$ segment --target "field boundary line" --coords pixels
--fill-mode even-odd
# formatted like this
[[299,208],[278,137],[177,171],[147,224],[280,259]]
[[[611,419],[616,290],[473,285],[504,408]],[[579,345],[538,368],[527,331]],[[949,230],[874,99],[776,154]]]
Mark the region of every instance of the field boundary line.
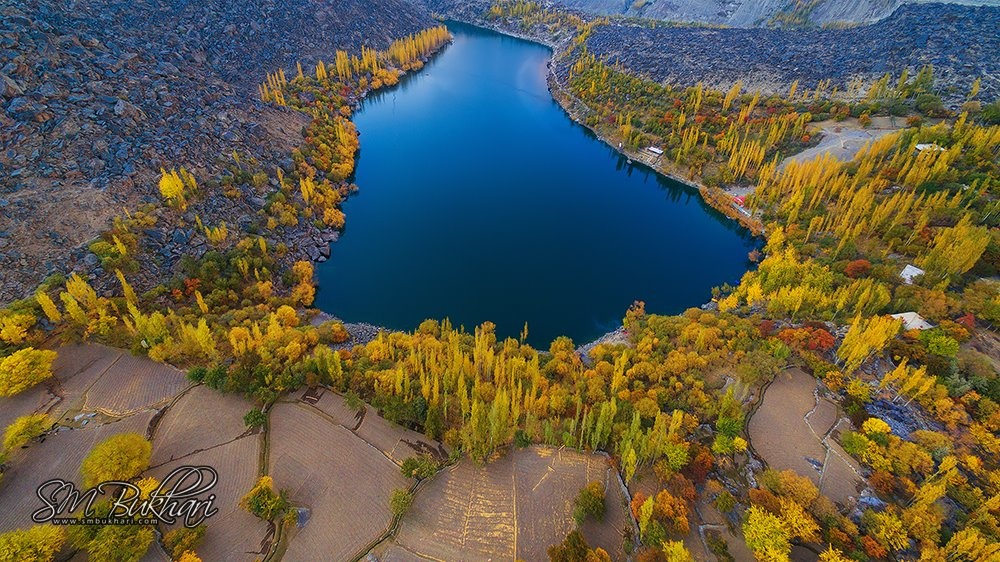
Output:
[[[117,357],[82,391],[80,396],[81,402],[81,410],[86,411],[89,398],[89,393],[92,389],[107,373],[124,355],[123,351],[113,348],[108,348],[113,350],[117,353]],[[82,371],[75,374],[75,376],[79,375]],[[92,364],[97,361],[95,360],[89,364]]]
[[401,463],[394,460],[390,455],[374,444],[362,437],[357,432],[350,429],[338,422],[329,414],[313,405],[304,403],[300,401],[284,402],[284,403],[294,405],[312,412],[318,415],[330,423],[342,428],[350,433],[360,441],[370,447],[377,451],[390,462],[396,466],[401,467]]
[[[392,517],[385,531],[371,542],[366,545],[352,558],[352,562],[358,562],[376,547],[387,540],[394,537],[397,532],[401,524],[404,514]],[[409,490],[411,496],[415,498],[418,489],[424,481],[430,480],[429,479],[419,480],[412,484]],[[419,554],[405,547],[399,543],[393,543],[405,550],[423,558],[431,560],[435,562],[446,562],[428,556]]]
[[518,509],[517,492],[517,463],[512,461],[511,479],[512,477],[512,506],[513,528],[513,560],[516,562],[518,559],[517,541],[518,533],[517,513]]
[[232,439],[218,444],[207,447],[194,450],[178,457],[175,457],[155,465],[150,465],[148,469],[155,469],[179,460],[189,457],[193,455],[212,450],[234,443],[240,440],[254,435],[250,429],[248,431]]

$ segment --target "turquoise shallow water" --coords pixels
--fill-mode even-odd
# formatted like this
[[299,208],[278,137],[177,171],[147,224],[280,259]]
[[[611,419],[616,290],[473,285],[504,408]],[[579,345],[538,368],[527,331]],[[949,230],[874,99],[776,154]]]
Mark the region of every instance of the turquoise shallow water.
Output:
[[746,254],[757,245],[749,233],[703,203],[695,190],[627,162],[583,127],[572,122],[546,90],[545,75],[550,52],[546,47],[469,26],[449,23],[456,40],[420,72],[404,79],[398,87],[367,99],[354,117],[362,138],[355,180],[360,190],[344,204],[348,224],[329,261],[319,265],[317,306],[347,321],[372,323],[396,329],[413,329],[425,318],[446,318],[469,329],[486,320],[496,323],[499,336],[516,336],[527,321],[530,343],[546,348],[554,337],[567,334],[580,344],[617,327],[630,303],[644,299],[650,312],[675,313],[710,300],[711,287],[738,280],[750,265]]

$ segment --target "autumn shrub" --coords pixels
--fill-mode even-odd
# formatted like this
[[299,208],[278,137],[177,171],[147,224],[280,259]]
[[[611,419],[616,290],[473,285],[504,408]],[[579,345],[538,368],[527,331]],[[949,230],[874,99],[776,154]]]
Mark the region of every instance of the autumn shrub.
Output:
[[3,441],[3,449],[9,451],[21,447],[34,438],[40,435],[53,426],[53,421],[48,415],[39,413],[40,414],[31,414],[19,417],[9,426],[5,429]]
[[122,433],[110,437],[97,444],[83,460],[80,470],[85,486],[90,487],[105,481],[127,481],[141,474],[149,465],[152,447],[151,443],[142,436],[136,433]]
[[392,491],[390,499],[390,511],[394,517],[400,517],[406,513],[413,503],[413,494],[408,489],[398,488]]
[[277,492],[274,487],[273,479],[269,476],[261,476],[257,483],[240,501],[240,506],[262,520],[270,521],[284,513],[291,506],[284,491]]
[[207,528],[205,524],[200,524],[194,528],[180,527],[168,532],[163,539],[164,546],[173,559],[179,559],[186,551],[194,551],[203,540]]
[[580,490],[574,501],[573,517],[577,524],[580,525],[587,519],[592,518],[602,522],[606,510],[605,503],[605,490],[603,484],[597,481],[592,481]]
[[50,562],[59,554],[66,539],[66,533],[64,528],[51,525],[37,525],[26,529],[17,529],[0,534],[0,560],[7,562]]
[[434,475],[440,466],[438,462],[433,456],[427,454],[415,455],[404,460],[401,466],[401,472],[404,476],[409,478],[424,479]]
[[31,347],[27,347],[16,351],[8,356],[0,358],[0,397],[11,397],[51,377],[52,373],[52,364],[57,355],[55,351],[45,350],[38,350]]

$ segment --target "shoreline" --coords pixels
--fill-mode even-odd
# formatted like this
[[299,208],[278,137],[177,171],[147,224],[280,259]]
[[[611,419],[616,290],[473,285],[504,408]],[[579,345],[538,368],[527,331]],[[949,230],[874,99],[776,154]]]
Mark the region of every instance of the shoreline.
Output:
[[[557,56],[563,53],[566,42],[560,42],[504,29],[481,22],[474,22],[452,17],[445,17],[438,20],[444,23],[450,21],[483,29],[508,37],[547,47],[551,52],[546,65],[547,72],[546,83],[550,95],[572,122],[584,128],[611,149],[630,160],[630,165],[641,165],[655,173],[696,190],[707,205],[748,230],[754,238],[763,237],[764,230],[761,224],[737,211],[735,207],[713,197],[710,188],[699,182],[682,177],[657,165],[660,158],[650,154],[634,152],[619,146],[582,121],[573,110],[573,103],[588,111],[589,107],[570,93],[567,87],[559,81],[555,68]],[[336,350],[350,349],[355,345],[364,345],[376,339],[382,331],[389,333],[396,331],[411,332],[417,328],[400,330],[365,322],[347,322],[324,310],[317,308],[318,313],[311,319],[314,324],[330,321],[341,322],[351,339],[331,347]],[[604,343],[630,345],[628,335],[623,325],[575,347],[576,353],[586,359],[593,348]],[[370,93],[366,91],[356,100],[355,109],[359,109]],[[407,74],[406,78],[413,78],[419,75],[419,71]],[[429,60],[433,60],[441,51],[432,54]],[[546,353],[545,349],[536,349],[540,353]],[[724,190],[715,188],[724,195]]]
[[484,21],[477,22],[460,19],[456,17],[447,17],[442,21],[452,21],[492,31],[502,35],[526,41],[547,47],[552,51],[547,66],[546,81],[550,95],[560,106],[569,119],[589,131],[596,138],[616,152],[630,160],[632,165],[637,163],[664,177],[696,190],[707,205],[748,230],[753,237],[764,237],[766,233],[764,225],[741,207],[737,208],[731,200],[732,195],[727,194],[724,188],[711,188],[698,181],[683,177],[675,171],[665,169],[657,163],[663,158],[640,151],[634,151],[614,142],[587,124],[579,117],[579,113],[591,111],[589,107],[570,92],[567,85],[562,84],[555,70],[558,57],[564,53],[566,43],[501,28]]

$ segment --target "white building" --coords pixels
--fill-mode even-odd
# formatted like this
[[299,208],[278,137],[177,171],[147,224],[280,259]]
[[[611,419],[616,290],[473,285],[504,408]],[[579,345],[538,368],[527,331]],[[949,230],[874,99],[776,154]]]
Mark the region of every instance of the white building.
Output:
[[924,330],[934,328],[934,326],[916,312],[906,312],[902,313],[892,314],[891,317],[902,321],[905,330]]
[[924,275],[926,272],[923,270],[908,263],[904,268],[899,275],[904,282],[908,284],[913,284],[914,279],[919,276]]

